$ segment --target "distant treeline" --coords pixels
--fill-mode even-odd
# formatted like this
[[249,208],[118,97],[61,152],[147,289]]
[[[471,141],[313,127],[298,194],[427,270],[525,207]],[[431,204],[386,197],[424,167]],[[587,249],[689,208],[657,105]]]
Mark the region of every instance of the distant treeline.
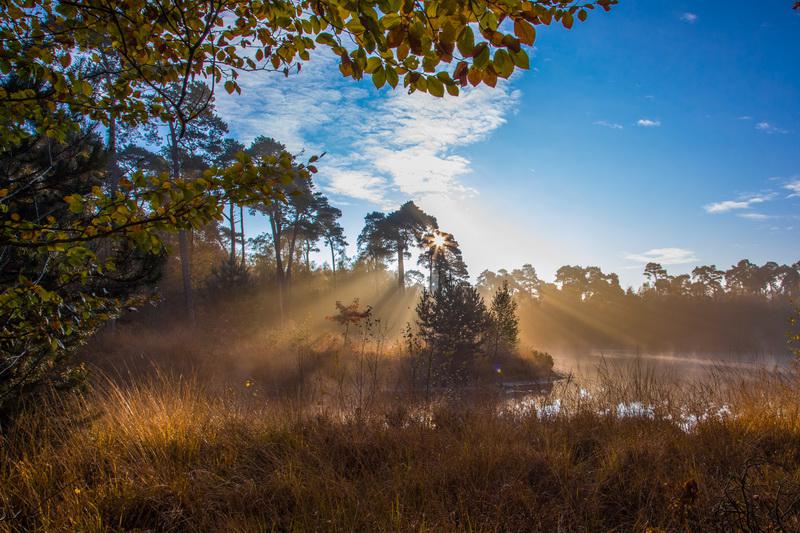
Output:
[[[247,295],[249,305],[257,305],[262,319],[323,316],[333,308],[333,299],[357,298],[382,310],[393,334],[401,330],[416,300],[415,290],[434,289],[443,277],[465,284],[469,279],[468,269],[455,236],[440,229],[436,218],[409,201],[391,213],[368,213],[358,239],[358,252],[353,258],[345,255],[345,236],[338,222],[341,213],[311,186],[301,195],[289,196],[289,202],[261,210],[271,230],[235,247],[242,234],[235,224],[206,225],[205,231],[194,231],[192,242],[192,285],[198,287],[198,306],[205,300],[211,313],[219,313],[224,302]],[[622,289],[617,274],[604,272],[598,267],[564,266],[558,269],[553,282],[543,281],[530,263],[514,270],[484,271],[477,278],[476,287],[487,302],[505,282],[519,305],[521,341],[539,350],[636,349],[664,352],[787,353],[787,335],[792,308],[800,293],[800,261],[785,266],[772,261],[759,266],[745,259],[725,270],[709,265],[695,267],[690,274],[672,275],[658,262],[644,265],[645,283],[639,288]],[[179,254],[172,252],[157,290],[161,298],[178,302],[184,289]],[[314,261],[311,252],[326,248],[330,259],[321,264]],[[417,270],[406,268],[413,249],[418,251]]]
[[554,284],[540,280],[531,264],[512,271],[484,272],[478,277],[478,288],[484,296],[494,293],[504,282],[509,285],[519,303],[523,341],[543,349],[593,349],[612,348],[669,352],[758,353],[786,353],[792,304],[800,294],[800,261],[789,266],[771,262],[758,266],[746,259],[724,271],[713,265],[697,267],[689,274],[672,276],[658,263],[648,263],[643,271],[647,280],[638,290],[621,288],[617,274],[605,274],[597,267],[563,266],[557,271]]
[[[341,214],[309,181],[301,181],[303,194],[288,196],[288,202],[253,211],[265,217],[269,231],[246,241],[236,224],[211,224],[193,233],[190,244],[192,263],[190,286],[197,287],[198,311],[219,314],[228,302],[237,299],[265,323],[287,317],[305,321],[310,315],[320,318],[331,312],[335,300],[356,298],[380,311],[392,333],[399,333],[409,319],[417,298],[415,290],[434,289],[444,277],[465,284],[470,278],[457,239],[440,228],[436,218],[409,201],[390,213],[369,212],[357,240],[358,252],[353,258],[345,256],[345,235],[338,221]],[[552,282],[543,281],[530,263],[514,270],[484,271],[477,278],[476,287],[487,302],[506,282],[519,307],[521,341],[534,348],[544,350],[631,349],[665,352],[787,353],[787,335],[793,302],[800,296],[800,261],[785,266],[772,261],[758,266],[745,258],[724,271],[713,264],[695,267],[690,274],[672,275],[658,262],[644,265],[645,283],[637,289],[621,287],[617,274],[606,273],[596,266],[562,266]],[[185,288],[178,244],[174,241],[156,290],[160,299],[182,304]],[[311,252],[326,250],[327,261],[316,262]],[[270,139],[260,139],[253,149],[274,144]],[[413,251],[419,251],[415,268],[408,268]]]

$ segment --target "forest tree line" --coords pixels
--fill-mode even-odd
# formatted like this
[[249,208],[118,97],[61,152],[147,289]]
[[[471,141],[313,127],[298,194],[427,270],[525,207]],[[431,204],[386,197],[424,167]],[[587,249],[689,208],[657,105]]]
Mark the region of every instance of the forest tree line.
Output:
[[[724,270],[714,265],[699,265],[688,274],[672,275],[659,263],[649,263],[643,267],[644,284],[637,288],[623,288],[616,273],[605,273],[598,267],[565,265],[556,271],[553,281],[542,280],[531,263],[514,270],[484,271],[478,275],[474,287],[487,302],[505,286],[519,306],[523,343],[541,349],[642,349],[664,351],[733,353],[755,352],[784,353],[792,300],[800,294],[800,262],[783,265],[770,261],[760,266],[744,259]],[[408,201],[393,211],[368,213],[357,239],[357,254],[353,257],[346,256],[346,241],[340,225],[334,223],[341,212],[331,206],[323,194],[315,192],[318,202],[304,203],[301,196],[291,198],[281,213],[264,213],[268,217],[281,216],[282,234],[271,231],[248,240],[250,254],[242,265],[248,285],[263,283],[268,287],[287,287],[293,280],[282,275],[280,266],[291,253],[295,274],[316,291],[326,292],[335,288],[337,280],[365,277],[394,290],[435,292],[443,280],[469,285],[470,276],[459,245],[453,234],[441,230],[436,217]],[[318,264],[311,260],[309,252],[330,248],[331,259]],[[226,238],[222,227],[215,247],[219,266],[226,263],[221,251]],[[273,243],[282,235],[297,235],[298,244],[292,245],[290,239],[281,239],[284,252],[280,258]],[[408,268],[412,254],[416,251],[416,268]],[[270,229],[276,226],[270,217]]]

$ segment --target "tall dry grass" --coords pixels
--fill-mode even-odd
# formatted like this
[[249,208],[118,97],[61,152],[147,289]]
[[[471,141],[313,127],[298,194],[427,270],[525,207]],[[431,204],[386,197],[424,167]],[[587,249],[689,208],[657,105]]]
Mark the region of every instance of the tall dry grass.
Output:
[[344,409],[316,398],[302,401],[262,396],[255,386],[221,387],[206,380],[158,375],[122,385],[108,379],[79,396],[57,397],[25,413],[0,439],[0,531],[647,531],[800,531],[800,382],[795,375],[719,376],[697,385],[664,382],[636,365],[625,373],[601,372],[593,387],[568,381],[555,386],[547,397],[527,398],[453,396],[426,404],[387,396],[365,408]]

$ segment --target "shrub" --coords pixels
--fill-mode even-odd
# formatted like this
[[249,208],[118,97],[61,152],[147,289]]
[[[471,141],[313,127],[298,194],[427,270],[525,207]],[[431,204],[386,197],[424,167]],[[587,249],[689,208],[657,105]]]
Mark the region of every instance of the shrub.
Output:
[[549,353],[533,350],[530,356],[534,366],[539,369],[544,373],[551,373],[554,366],[554,362],[553,358]]

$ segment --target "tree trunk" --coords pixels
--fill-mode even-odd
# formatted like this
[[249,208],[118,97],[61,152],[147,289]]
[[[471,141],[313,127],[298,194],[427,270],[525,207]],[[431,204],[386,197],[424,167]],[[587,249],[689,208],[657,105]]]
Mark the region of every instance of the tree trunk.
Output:
[[239,206],[240,222],[240,226],[241,248],[241,262],[243,269],[246,265],[246,245],[244,227],[244,217],[243,206],[241,205]]
[[117,123],[116,118],[112,112],[109,119],[107,142],[107,172],[109,189],[113,194],[119,189],[120,176],[120,171],[118,166],[117,147]]
[[[184,298],[184,302],[186,315],[192,325],[194,325],[195,320],[191,278],[191,260],[189,246],[189,238],[188,231],[184,229],[179,231],[179,252],[181,264]],[[170,148],[172,163],[172,177],[177,180],[180,176],[180,164],[177,134],[174,122],[169,122],[170,140]]]
[[310,241],[306,240],[305,243],[305,259],[307,271],[310,273],[310,257],[309,259],[310,251]]
[[336,269],[335,258],[334,245],[332,239],[329,243],[331,251],[332,265],[333,280],[334,288],[336,285]]
[[[108,184],[110,190],[112,194],[118,190],[121,177],[121,173],[118,164],[117,141],[117,122],[116,111],[109,111],[109,120],[107,132],[107,162],[106,164]],[[112,79],[110,74],[105,74],[105,80],[107,89],[111,94],[113,84]],[[108,56],[103,53],[101,61],[108,72],[110,71],[108,63]],[[112,106],[116,105],[116,99],[112,99]]]
[[405,250],[403,241],[399,239],[397,243],[398,255],[398,285],[401,291],[405,289],[404,254]]
[[291,283],[292,270],[294,263],[294,255],[296,247],[297,239],[300,223],[300,219],[299,217],[294,221],[291,239],[289,242],[289,247],[286,265],[286,273],[285,280],[288,287]]
[[283,324],[285,318],[284,301],[284,272],[282,260],[281,247],[282,228],[280,219],[278,220],[279,215],[275,213],[270,213],[269,217],[273,240],[273,246],[275,251],[276,265],[276,277],[278,292],[279,307],[281,324]]
[[236,236],[235,213],[235,207],[233,202],[231,200],[229,208],[230,236],[230,261],[231,265],[234,265],[237,256],[236,251]]
[[[121,174],[117,161],[117,124],[115,115],[112,111],[109,115],[109,120],[107,142],[107,164],[106,168],[107,174],[107,183],[110,191],[113,195],[119,189],[119,185]],[[98,248],[98,254],[101,261],[106,259],[111,253],[111,240],[102,239]],[[112,331],[116,331],[117,320],[113,318],[110,322]]]
[[181,263],[181,268],[183,285],[184,299],[184,304],[187,317],[192,325],[194,326],[195,320],[193,294],[191,280],[191,257],[189,243],[189,232],[186,230],[179,230],[179,251]]

